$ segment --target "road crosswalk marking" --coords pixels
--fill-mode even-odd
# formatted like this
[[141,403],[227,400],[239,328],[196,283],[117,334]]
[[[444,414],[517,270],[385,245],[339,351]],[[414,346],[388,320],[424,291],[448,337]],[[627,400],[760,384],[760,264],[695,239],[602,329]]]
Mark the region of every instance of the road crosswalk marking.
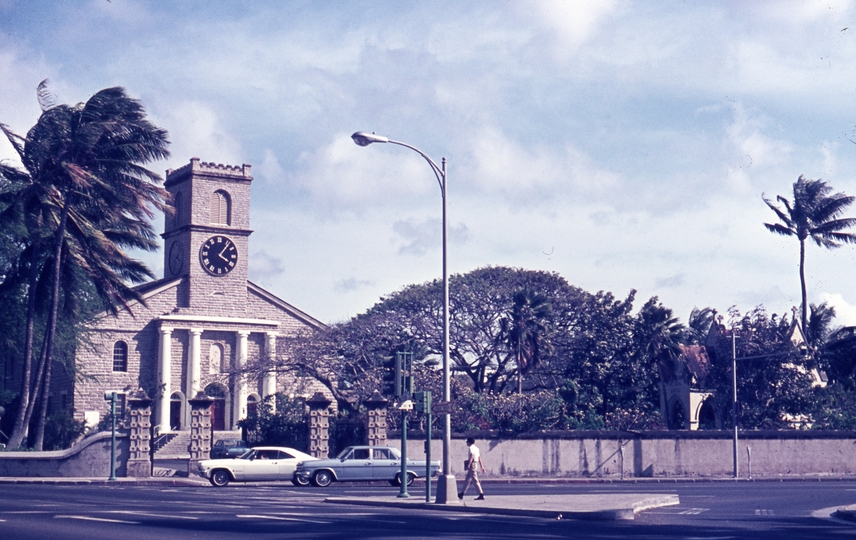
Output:
[[775,515],[773,510],[763,509],[759,508],[755,510],[755,515],[764,516],[773,516]]

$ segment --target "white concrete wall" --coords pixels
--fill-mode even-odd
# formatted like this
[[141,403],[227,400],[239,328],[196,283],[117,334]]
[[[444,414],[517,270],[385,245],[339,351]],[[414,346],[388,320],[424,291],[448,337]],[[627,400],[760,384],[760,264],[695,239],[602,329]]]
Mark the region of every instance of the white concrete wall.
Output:
[[[0,477],[101,477],[106,478],[110,477],[111,432],[100,432],[83,440],[70,449],[57,451],[34,452],[30,451],[18,452],[0,452]],[[117,433],[116,475],[120,477],[126,476],[126,465],[129,454],[129,439],[127,433]]]
[[[485,434],[476,438],[488,476],[495,477],[535,476],[546,477],[591,477],[618,478],[623,472],[625,477],[731,477],[733,473],[733,438],[726,432],[651,432],[620,437],[615,432],[587,432],[576,435],[566,431],[560,436],[519,439],[504,439]],[[740,477],[748,477],[750,465],[747,447],[751,449],[751,472],[754,477],[856,475],[856,432],[795,432],[748,432],[739,434],[738,449]],[[464,439],[455,437],[451,443],[451,469],[453,474],[463,477],[467,450]],[[424,440],[417,435],[408,433],[408,456],[413,459],[424,459]],[[440,460],[442,455],[441,439],[432,440],[432,460]],[[390,438],[390,444],[398,446],[400,440]]]

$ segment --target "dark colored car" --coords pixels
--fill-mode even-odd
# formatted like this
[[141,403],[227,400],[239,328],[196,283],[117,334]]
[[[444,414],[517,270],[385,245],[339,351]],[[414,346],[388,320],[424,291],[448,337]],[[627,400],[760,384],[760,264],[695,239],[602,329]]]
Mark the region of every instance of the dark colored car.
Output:
[[245,453],[250,449],[246,442],[240,439],[220,439],[214,445],[210,453],[210,459],[222,459],[235,458]]

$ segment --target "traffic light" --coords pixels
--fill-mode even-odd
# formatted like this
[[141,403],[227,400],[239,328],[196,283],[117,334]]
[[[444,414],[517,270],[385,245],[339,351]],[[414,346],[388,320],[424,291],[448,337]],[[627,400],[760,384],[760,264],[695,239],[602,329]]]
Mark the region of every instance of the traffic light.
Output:
[[421,391],[413,393],[414,409],[415,411],[425,413],[430,413],[432,408],[432,395],[431,391]]
[[399,372],[398,357],[389,356],[391,357],[384,357],[382,361],[382,394],[388,396],[397,396],[398,394],[397,388],[399,385]]
[[413,393],[414,388],[412,372],[412,352],[398,352],[396,355],[397,360],[396,397]]
[[412,353],[408,352],[397,352],[395,356],[383,357],[382,362],[382,395],[398,397],[413,393],[414,387],[412,372]]

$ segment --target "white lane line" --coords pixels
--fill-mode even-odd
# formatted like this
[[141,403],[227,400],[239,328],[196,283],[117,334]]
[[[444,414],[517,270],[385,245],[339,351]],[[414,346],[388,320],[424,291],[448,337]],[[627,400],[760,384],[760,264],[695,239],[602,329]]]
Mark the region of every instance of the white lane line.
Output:
[[243,519],[264,519],[286,521],[303,522],[328,525],[330,522],[326,521],[314,520],[302,518],[295,518],[284,516],[249,514],[240,514],[235,517]]
[[149,513],[127,510],[117,510],[106,512],[112,514],[123,514],[135,516],[140,516],[173,519],[198,520],[198,517],[188,516],[173,515],[171,514],[167,515],[163,514]]
[[52,511],[34,510],[21,510],[19,511],[2,511],[3,514],[45,514],[52,513]]
[[88,521],[102,522],[111,523],[130,524],[139,525],[141,522],[122,520],[110,519],[104,518],[100,518],[88,516],[66,515],[57,515],[53,517],[56,519],[72,519]]

